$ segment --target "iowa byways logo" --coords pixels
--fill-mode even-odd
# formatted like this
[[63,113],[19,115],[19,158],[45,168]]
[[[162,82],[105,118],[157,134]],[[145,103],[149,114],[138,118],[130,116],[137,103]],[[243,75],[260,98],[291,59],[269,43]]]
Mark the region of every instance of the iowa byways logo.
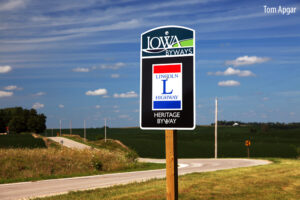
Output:
[[167,56],[192,55],[194,52],[193,43],[194,45],[193,36],[193,31],[188,29],[183,29],[179,27],[166,27],[161,29],[151,30],[143,34],[142,39],[142,57],[150,57]]

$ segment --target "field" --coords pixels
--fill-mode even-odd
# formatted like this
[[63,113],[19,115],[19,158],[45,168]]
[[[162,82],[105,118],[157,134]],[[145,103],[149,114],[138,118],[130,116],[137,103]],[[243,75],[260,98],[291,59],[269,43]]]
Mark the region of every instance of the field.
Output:
[[43,139],[41,138],[35,138],[30,134],[22,134],[20,135],[0,135],[0,148],[45,148],[47,147]]
[[[205,200],[209,199],[228,200],[242,200],[249,199],[272,200],[276,199],[285,200],[296,200],[300,199],[300,160],[284,159],[273,159],[274,163],[269,165],[245,168],[232,169],[213,172],[199,173],[195,173],[179,177],[179,199],[194,200]],[[96,199],[107,200],[164,200],[166,196],[165,179],[153,180],[142,183],[137,183],[126,185],[80,192],[74,192],[64,195],[42,198],[44,200],[52,200],[83,199],[96,200]]]
[[[223,127],[219,127],[218,134],[218,156],[223,158],[230,157],[247,157],[247,150],[245,146],[245,140],[251,139],[250,157],[268,157],[295,158],[300,156],[300,128],[278,129],[271,129],[265,130],[258,127],[243,126],[239,127]],[[107,137],[110,138],[119,140],[126,145],[133,149],[142,157],[164,158],[165,156],[164,131],[159,131],[141,130],[138,128],[107,128]],[[199,126],[193,131],[178,131],[178,156],[181,158],[192,158],[196,157],[201,158],[209,158],[214,157],[214,127],[210,126]],[[98,140],[104,138],[104,128],[98,129],[87,129],[87,138],[90,140]],[[83,137],[83,129],[73,129],[71,133],[77,134]],[[66,129],[61,131],[67,135],[70,131]],[[47,130],[47,134],[51,136],[51,130]],[[54,133],[58,132],[60,130],[54,130]]]

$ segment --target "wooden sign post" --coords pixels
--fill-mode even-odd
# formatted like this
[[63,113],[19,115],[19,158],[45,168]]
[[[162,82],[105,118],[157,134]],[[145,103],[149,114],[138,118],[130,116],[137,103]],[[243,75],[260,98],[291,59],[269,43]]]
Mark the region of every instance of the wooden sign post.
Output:
[[167,200],[178,200],[178,181],[177,152],[177,131],[175,130],[165,130],[165,137],[166,157],[166,182]]

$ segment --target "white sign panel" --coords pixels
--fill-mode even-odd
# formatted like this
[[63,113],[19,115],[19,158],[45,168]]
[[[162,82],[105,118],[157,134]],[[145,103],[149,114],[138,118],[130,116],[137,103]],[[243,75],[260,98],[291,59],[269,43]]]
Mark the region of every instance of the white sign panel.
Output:
[[182,110],[182,63],[169,63],[165,64],[153,64],[152,67],[152,110]]

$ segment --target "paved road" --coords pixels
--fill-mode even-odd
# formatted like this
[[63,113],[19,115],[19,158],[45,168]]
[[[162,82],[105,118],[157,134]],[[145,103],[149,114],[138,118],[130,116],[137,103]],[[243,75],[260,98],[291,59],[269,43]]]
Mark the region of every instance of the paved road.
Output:
[[82,149],[91,148],[90,146],[74,141],[73,140],[62,137],[48,137],[48,139],[50,139],[63,145],[70,148]]
[[[26,199],[34,197],[40,197],[66,193],[70,191],[83,190],[98,188],[102,188],[120,184],[126,184],[128,183],[144,181],[155,178],[161,178],[165,177],[165,169],[160,170],[155,170],[121,173],[102,175],[91,176],[71,178],[57,179],[47,180],[32,182],[27,182],[7,184],[0,184],[0,200],[9,200]],[[179,159],[179,175],[196,172],[203,172],[234,168],[269,164],[269,161],[260,160],[238,159]],[[164,160],[156,159],[140,159],[141,161],[152,162],[164,162]]]

